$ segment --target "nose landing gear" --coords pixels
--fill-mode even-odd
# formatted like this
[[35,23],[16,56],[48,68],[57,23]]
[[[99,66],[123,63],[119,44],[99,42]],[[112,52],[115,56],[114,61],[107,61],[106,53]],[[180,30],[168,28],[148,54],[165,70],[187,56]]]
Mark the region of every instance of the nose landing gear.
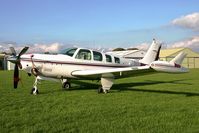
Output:
[[38,81],[38,77],[36,77],[35,80],[35,82],[32,89],[31,90],[31,94],[35,95],[39,94],[38,88],[37,87]]

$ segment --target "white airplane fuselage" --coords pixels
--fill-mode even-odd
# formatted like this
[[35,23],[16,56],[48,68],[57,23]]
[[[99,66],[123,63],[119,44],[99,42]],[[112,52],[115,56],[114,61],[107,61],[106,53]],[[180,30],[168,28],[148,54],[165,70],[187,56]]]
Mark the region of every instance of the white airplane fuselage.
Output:
[[127,59],[113,55],[84,48],[73,48],[67,49],[61,54],[52,55],[50,54],[25,54],[28,48],[26,47],[17,55],[13,48],[10,48],[14,56],[9,58],[9,61],[15,63],[14,76],[14,88],[16,88],[19,80],[18,73],[18,67],[25,71],[29,74],[33,74],[35,77],[35,82],[33,85],[32,93],[37,95],[38,91],[37,86],[38,80],[56,80],[56,81],[60,79],[64,88],[70,88],[70,83],[67,81],[70,79],[85,79],[100,80],[102,86],[99,92],[103,91],[105,93],[109,91],[114,82],[114,79],[120,78],[137,76],[142,75],[153,73],[157,71],[160,72],[181,73],[188,72],[188,69],[181,66],[181,64],[186,55],[185,53],[181,53],[177,55],[174,59],[169,62],[163,61],[158,61],[161,45],[157,43],[156,43],[155,39],[142,60]]
[[[55,55],[41,54],[26,54],[21,56],[21,62],[23,71],[24,69],[27,73],[31,73],[31,69],[33,68],[32,64],[32,60],[33,62],[34,64],[39,71],[41,75],[39,76],[43,76],[48,77],[61,79],[62,78],[78,78],[72,74],[74,71],[87,70],[97,70],[102,69],[119,68],[124,67],[139,66],[142,64],[135,60],[124,59],[126,58],[121,58],[117,57],[120,59],[120,63],[115,63],[114,58],[116,56],[110,55],[112,59],[112,60],[111,64],[110,62],[106,62],[105,53],[102,53],[103,59],[102,61],[96,61],[91,58],[91,60],[89,60],[75,59],[75,55],[71,57],[71,56],[60,54]],[[95,79],[100,78],[98,77],[94,77]]]

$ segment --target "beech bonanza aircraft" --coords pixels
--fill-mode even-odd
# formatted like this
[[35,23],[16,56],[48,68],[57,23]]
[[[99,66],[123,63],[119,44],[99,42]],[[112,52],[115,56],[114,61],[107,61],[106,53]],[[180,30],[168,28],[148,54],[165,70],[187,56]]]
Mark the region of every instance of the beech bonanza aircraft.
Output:
[[23,48],[19,54],[17,55],[13,47],[10,48],[13,55],[7,59],[11,62],[15,63],[14,74],[14,88],[18,88],[17,87],[19,80],[19,68],[27,72],[28,75],[35,75],[35,80],[31,93],[37,95],[38,91],[37,85],[39,80],[48,80],[61,81],[63,89],[68,89],[71,87],[70,83],[70,79],[80,79],[101,80],[101,86],[98,90],[99,94],[101,92],[107,93],[113,85],[115,79],[135,76],[154,73],[155,72],[164,72],[179,73],[188,72],[188,69],[181,66],[181,64],[186,54],[182,53],[178,54],[174,59],[169,62],[163,61],[158,61],[161,45],[155,41],[155,38],[143,59],[139,60],[127,59],[104,53],[88,49],[82,48],[72,48],[66,49],[63,53],[55,55],[39,54],[25,54],[28,49],[28,47]]

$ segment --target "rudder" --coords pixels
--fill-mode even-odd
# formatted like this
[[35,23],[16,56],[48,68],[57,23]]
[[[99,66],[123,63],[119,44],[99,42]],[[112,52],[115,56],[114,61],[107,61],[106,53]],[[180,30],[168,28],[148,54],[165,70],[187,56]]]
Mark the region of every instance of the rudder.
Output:
[[153,62],[154,61],[155,61],[159,59],[159,55],[161,47],[161,44],[157,43],[155,39],[153,39],[153,41],[151,45],[148,50],[143,59],[140,60],[140,63],[147,64],[149,64]]

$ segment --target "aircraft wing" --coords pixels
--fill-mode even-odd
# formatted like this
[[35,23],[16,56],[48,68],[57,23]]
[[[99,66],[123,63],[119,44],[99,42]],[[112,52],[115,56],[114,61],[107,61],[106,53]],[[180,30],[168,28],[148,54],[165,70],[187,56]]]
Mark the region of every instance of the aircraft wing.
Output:
[[77,77],[81,77],[94,78],[94,77],[99,78],[104,77],[104,76],[117,78],[122,77],[128,77],[140,75],[146,75],[143,73],[147,72],[145,73],[150,72],[154,70],[149,67],[151,66],[139,66],[137,67],[132,67],[118,68],[104,69],[88,70],[79,70],[72,72],[72,75]]

